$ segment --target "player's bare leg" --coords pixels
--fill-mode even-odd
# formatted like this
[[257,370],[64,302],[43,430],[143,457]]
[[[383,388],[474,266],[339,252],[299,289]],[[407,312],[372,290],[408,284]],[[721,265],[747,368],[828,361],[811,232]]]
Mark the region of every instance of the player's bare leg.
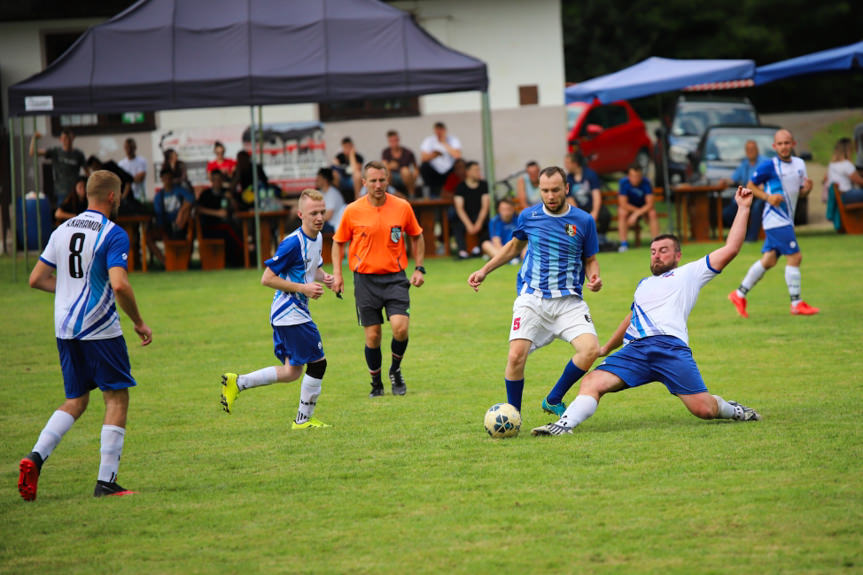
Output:
[[512,339],[510,343],[505,372],[505,382],[507,393],[507,401],[521,412],[521,406],[524,383],[524,372],[526,361],[531,349],[532,341],[525,339]]
[[733,419],[739,421],[756,421],[761,419],[760,415],[753,409],[732,401],[726,401],[719,396],[705,392],[689,395],[677,395],[690,412],[697,417],[707,420],[712,419]]

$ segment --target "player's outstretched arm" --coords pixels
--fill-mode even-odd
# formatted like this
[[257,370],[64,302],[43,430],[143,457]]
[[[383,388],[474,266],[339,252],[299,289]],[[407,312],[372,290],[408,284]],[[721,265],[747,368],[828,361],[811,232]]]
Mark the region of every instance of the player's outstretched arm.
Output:
[[600,356],[606,356],[614,350],[622,345],[625,333],[631,321],[631,317],[632,313],[630,312],[620,324],[605,345],[600,347]]
[[56,288],[56,276],[53,268],[39,259],[34,267],[29,278],[29,286],[35,289],[39,289],[50,293],[54,293]]
[[134,329],[141,340],[141,345],[146,346],[152,342],[152,331],[144,322],[140,314],[132,287],[128,280],[128,274],[126,268],[116,266],[109,268],[109,279],[117,301],[122,309],[129,317],[133,321]]
[[722,270],[739,252],[743,244],[745,238],[753,195],[750,189],[739,186],[738,187],[735,197],[738,207],[737,213],[727,236],[725,245],[708,255],[710,267],[718,272]]
[[519,255],[521,251],[527,243],[527,241],[513,237],[503,248],[499,253],[485,264],[481,269],[474,272],[468,277],[468,284],[476,291],[489,273],[490,273],[505,263]]
[[261,282],[264,286],[285,292],[305,294],[308,298],[317,299],[323,294],[323,286],[315,282],[309,283],[305,283],[293,282],[280,277],[267,266],[262,276]]

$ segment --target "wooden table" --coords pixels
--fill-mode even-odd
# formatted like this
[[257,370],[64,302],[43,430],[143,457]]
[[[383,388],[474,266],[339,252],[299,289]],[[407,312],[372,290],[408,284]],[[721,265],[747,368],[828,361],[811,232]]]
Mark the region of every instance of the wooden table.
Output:
[[135,245],[136,237],[135,230],[139,228],[140,232],[141,255],[142,253],[141,269],[144,273],[148,271],[147,234],[148,226],[152,216],[144,214],[140,215],[127,215],[117,216],[116,223],[122,227],[127,232],[130,242],[130,247],[127,264],[129,271],[134,271],[136,252]]
[[450,256],[450,234],[448,209],[453,205],[452,199],[438,198],[434,199],[414,199],[409,201],[413,208],[420,225],[423,229],[426,257],[436,257],[436,248],[435,225],[437,214],[440,214],[444,255]]
[[[286,220],[293,214],[293,210],[289,209],[272,211],[260,211],[260,256],[262,264],[273,255],[273,248],[271,242],[273,223],[278,224],[279,238],[284,237]],[[249,224],[254,225],[255,211],[237,212],[233,215],[242,221],[242,237],[244,244],[244,268],[251,268],[251,259],[250,254],[254,247],[254,243],[249,241]]]
[[[691,241],[700,242],[711,241],[710,210],[710,198],[714,198],[716,206],[716,228],[719,241],[723,241],[722,206],[721,191],[726,188],[714,185],[698,186],[683,184],[673,188],[673,196],[676,208],[681,241]],[[691,221],[691,230],[688,230],[689,208],[691,202],[693,211]]]

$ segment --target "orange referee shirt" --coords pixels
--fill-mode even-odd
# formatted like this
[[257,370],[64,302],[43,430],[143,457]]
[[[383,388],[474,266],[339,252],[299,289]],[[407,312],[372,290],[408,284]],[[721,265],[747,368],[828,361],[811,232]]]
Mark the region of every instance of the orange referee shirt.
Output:
[[333,237],[334,241],[341,243],[350,242],[348,253],[348,266],[353,271],[366,274],[380,274],[395,273],[405,269],[407,265],[405,236],[418,236],[423,232],[408,201],[386,193],[386,200],[381,207],[372,206],[366,195],[351,203],[345,208],[340,224]]

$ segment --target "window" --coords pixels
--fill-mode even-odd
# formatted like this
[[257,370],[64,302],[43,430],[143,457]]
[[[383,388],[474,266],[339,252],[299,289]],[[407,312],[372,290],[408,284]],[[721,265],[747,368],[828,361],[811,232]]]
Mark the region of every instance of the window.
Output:
[[[53,136],[58,137],[62,129],[70,128],[78,135],[123,132],[151,131],[156,128],[154,112],[130,112],[118,114],[84,114],[51,116],[51,130]],[[46,67],[52,63],[68,49],[78,38],[84,32],[80,31],[52,32],[43,32],[43,41]]]
[[419,116],[419,102],[417,96],[411,97],[377,99],[324,103],[319,104],[319,118],[321,122],[346,120],[380,118]]
[[627,123],[628,119],[628,115],[626,109],[621,106],[611,105],[606,107],[607,111],[606,127],[610,128]]

